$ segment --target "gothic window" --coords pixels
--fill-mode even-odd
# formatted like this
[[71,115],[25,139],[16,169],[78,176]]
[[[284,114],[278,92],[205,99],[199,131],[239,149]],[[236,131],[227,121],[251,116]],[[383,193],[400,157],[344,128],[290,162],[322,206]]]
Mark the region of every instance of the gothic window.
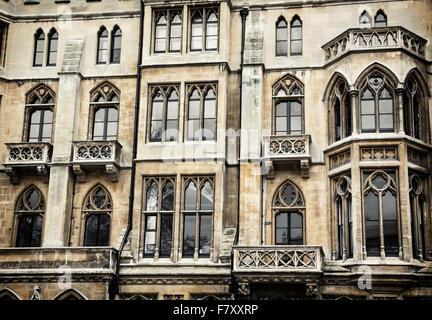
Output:
[[303,84],[298,80],[292,76],[288,75],[276,83],[273,87],[273,102],[274,108],[273,133],[276,135],[292,135],[301,134],[304,132],[303,123],[303,101],[304,95],[303,90]]
[[399,253],[399,233],[398,192],[397,171],[393,170],[378,170],[373,172],[367,171],[362,171],[363,179],[363,203],[364,227],[367,256],[393,257],[397,257]]
[[296,14],[292,20],[290,26],[290,49],[291,55],[301,55],[302,53],[302,23],[299,17]]
[[42,67],[43,63],[44,55],[45,39],[45,35],[42,29],[38,29],[34,37],[35,44],[34,49],[34,55],[33,66],[36,67]]
[[87,195],[84,201],[82,212],[85,226],[84,227],[84,246],[108,246],[110,239],[110,229],[111,217],[113,208],[111,196],[107,190],[102,185],[96,185]]
[[216,140],[216,127],[217,101],[216,97],[217,93],[217,88],[216,84],[206,84],[204,85],[188,85],[187,90],[188,101],[187,114],[187,140],[191,141],[203,141]]
[[333,180],[334,191],[333,206],[333,217],[332,221],[334,222],[337,237],[336,238],[336,245],[334,246],[333,255],[334,259],[341,259],[345,260],[353,257],[353,230],[352,209],[351,180],[349,176],[343,175],[338,178]]
[[47,66],[54,66],[56,65],[57,57],[58,43],[58,39],[59,39],[57,31],[53,28],[48,35],[48,51],[47,62]]
[[33,186],[30,186],[20,195],[15,207],[15,214],[17,223],[16,240],[16,247],[40,247],[41,245],[42,230],[43,224],[43,217],[45,210],[45,202],[42,194],[39,189]]
[[91,110],[90,114],[91,118],[91,133],[92,131],[91,140],[117,140],[118,124],[118,112],[120,100],[120,94],[119,90],[109,83],[105,82],[93,89],[90,95],[91,105]]
[[108,41],[108,32],[106,28],[102,26],[99,31],[98,34],[98,38],[97,59],[97,64],[106,64],[107,62]]
[[182,17],[180,9],[170,9],[166,10],[154,11],[154,24],[155,28],[154,41],[154,53],[175,52],[180,52],[181,48],[182,24]]
[[27,94],[26,101],[26,127],[24,139],[30,142],[51,142],[53,123],[53,112],[55,104],[55,96],[52,90],[44,85],[39,85]]
[[183,177],[183,191],[182,224],[182,256],[195,258],[204,257],[210,257],[212,249],[212,223],[214,207],[214,183],[212,177]]
[[360,104],[361,126],[361,132],[395,132],[395,118],[396,120],[394,102],[394,85],[383,73],[376,71],[369,74],[360,87]]
[[304,241],[304,236],[303,232],[304,228],[304,223],[305,205],[304,198],[300,190],[291,181],[285,181],[277,190],[273,198],[272,211],[275,226],[274,231],[274,243],[277,245],[303,245]]
[[409,194],[410,198],[411,220],[412,241],[413,257],[423,261],[427,253],[427,249],[425,239],[425,223],[428,210],[427,187],[426,180],[419,175],[412,172],[409,177]]
[[375,17],[374,26],[377,27],[386,27],[387,25],[387,18],[383,10],[379,10],[376,15]]
[[404,129],[406,134],[426,142],[428,135],[427,133],[429,125],[427,107],[424,91],[421,86],[415,74],[411,73],[407,78],[405,82],[405,91],[403,95],[404,121]]
[[115,26],[112,31],[111,34],[111,50],[110,55],[111,53],[110,62],[112,63],[116,63],[116,64],[120,63],[121,51],[122,32],[120,28],[117,26]]
[[371,18],[369,14],[365,11],[363,11],[363,12],[359,18],[359,27],[362,29],[370,29],[372,26]]
[[329,112],[330,121],[329,125],[330,129],[330,136],[331,142],[335,142],[351,135],[352,133],[352,115],[351,102],[348,85],[344,78],[338,78],[334,83],[333,89],[330,94],[330,99],[329,103],[330,107]]
[[286,20],[282,17],[280,17],[277,22],[276,25],[276,56],[287,56],[287,52],[288,34],[287,24]]
[[217,50],[218,46],[218,8],[208,8],[204,7],[191,10],[191,19],[190,42],[190,51],[202,51],[204,47],[206,51],[212,51]]
[[153,177],[144,179],[144,205],[143,216],[145,228],[144,235],[144,251],[143,253],[145,257],[170,257],[173,247],[173,221],[175,198],[175,178],[171,177]]
[[150,87],[149,89],[151,93],[151,101],[149,135],[148,140],[151,142],[158,142],[177,141],[178,137],[178,123],[179,101],[179,86],[173,85],[157,85],[159,86]]
[[8,24],[4,23],[5,22],[0,21],[0,67],[4,67],[5,63],[6,51],[7,38]]

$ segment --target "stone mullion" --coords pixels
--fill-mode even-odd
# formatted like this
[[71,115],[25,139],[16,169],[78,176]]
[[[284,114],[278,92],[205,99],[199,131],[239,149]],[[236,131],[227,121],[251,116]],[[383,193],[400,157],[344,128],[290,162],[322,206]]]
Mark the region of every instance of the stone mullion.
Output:
[[173,262],[177,262],[181,256],[181,245],[180,241],[182,237],[180,236],[181,230],[181,222],[182,218],[181,205],[181,201],[183,193],[183,188],[184,188],[180,173],[178,173],[174,181],[175,193],[176,191],[173,218],[173,240],[172,247],[171,252],[172,250],[171,258]]
[[351,101],[352,117],[352,135],[354,136],[359,134],[360,133],[359,128],[359,124],[360,112],[358,104],[358,97],[359,91],[355,89],[351,89],[349,92]]
[[352,154],[352,159],[355,159],[352,162],[351,174],[352,178],[352,216],[353,230],[352,234],[353,240],[353,260],[363,260],[365,255],[364,236],[363,219],[362,206],[362,196],[363,198],[362,185],[363,185],[362,181],[361,173],[358,161],[360,151],[358,146],[354,145],[351,150]]
[[382,192],[379,192],[378,195],[378,199],[379,215],[379,219],[380,239],[380,253],[381,259],[385,259],[385,247],[383,219],[382,200]]
[[397,122],[399,126],[398,131],[401,134],[405,134],[404,126],[404,122],[403,103],[403,98],[404,88],[400,87],[399,87],[395,90],[397,97],[396,102],[396,108],[397,112],[399,119],[398,118],[399,121]]
[[412,257],[412,241],[413,237],[410,225],[411,220],[410,213],[411,211],[409,197],[409,173],[407,161],[407,147],[405,144],[401,144],[399,150],[400,157],[401,161],[399,172],[399,184],[398,188],[399,196],[399,215],[398,222],[399,220],[400,243],[401,249],[400,247],[399,254],[400,258],[406,261],[410,261]]

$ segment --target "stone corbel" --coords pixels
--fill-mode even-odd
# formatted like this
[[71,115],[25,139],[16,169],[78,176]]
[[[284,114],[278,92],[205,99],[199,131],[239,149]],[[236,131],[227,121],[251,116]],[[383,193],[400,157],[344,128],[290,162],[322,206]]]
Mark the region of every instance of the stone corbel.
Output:
[[73,169],[74,174],[76,175],[78,183],[79,182],[85,182],[86,180],[86,173],[82,167],[80,166],[82,165],[73,165],[72,169]]
[[117,182],[119,177],[119,172],[118,167],[113,164],[107,164],[105,167],[105,172],[111,176],[111,181],[113,182]]
[[273,161],[269,160],[267,160],[266,162],[265,160],[264,166],[265,174],[267,179],[274,179],[274,168]]
[[250,294],[250,288],[249,283],[245,282],[238,284],[238,292],[240,296],[249,296]]
[[310,164],[308,159],[304,160],[300,160],[300,164],[301,174],[302,178],[309,178],[309,172]]
[[42,176],[44,178],[42,178],[44,183],[48,183],[49,181],[48,169],[46,165],[44,164],[40,164],[42,165],[38,165],[36,169],[37,170],[37,174]]
[[317,283],[307,283],[306,286],[306,296],[317,299],[319,299],[320,295]]
[[11,183],[15,185],[19,183],[19,177],[17,172],[14,168],[8,167],[5,168],[5,173],[9,176],[10,180]]

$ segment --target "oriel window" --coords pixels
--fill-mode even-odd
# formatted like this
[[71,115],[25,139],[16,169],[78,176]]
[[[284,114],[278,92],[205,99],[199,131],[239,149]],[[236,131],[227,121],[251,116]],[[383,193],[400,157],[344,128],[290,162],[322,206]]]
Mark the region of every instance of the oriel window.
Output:
[[206,7],[202,8],[191,9],[191,19],[190,42],[190,51],[202,51],[203,49],[207,51],[212,51],[217,50],[218,46],[218,8],[209,8]]
[[149,139],[150,142],[162,142],[177,141],[178,137],[178,123],[179,101],[179,87],[176,85],[157,85],[159,86],[150,87],[151,97],[150,122]]

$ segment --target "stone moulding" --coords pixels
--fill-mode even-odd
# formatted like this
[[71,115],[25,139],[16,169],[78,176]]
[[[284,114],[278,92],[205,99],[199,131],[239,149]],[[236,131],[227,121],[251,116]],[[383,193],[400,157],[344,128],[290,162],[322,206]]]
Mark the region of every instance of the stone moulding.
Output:
[[347,164],[351,162],[351,150],[348,149],[330,157],[329,159],[330,165],[330,170],[341,166],[345,164]]
[[398,160],[398,148],[395,146],[391,146],[387,147],[361,147],[360,150],[360,160],[365,161],[372,161],[393,160]]

